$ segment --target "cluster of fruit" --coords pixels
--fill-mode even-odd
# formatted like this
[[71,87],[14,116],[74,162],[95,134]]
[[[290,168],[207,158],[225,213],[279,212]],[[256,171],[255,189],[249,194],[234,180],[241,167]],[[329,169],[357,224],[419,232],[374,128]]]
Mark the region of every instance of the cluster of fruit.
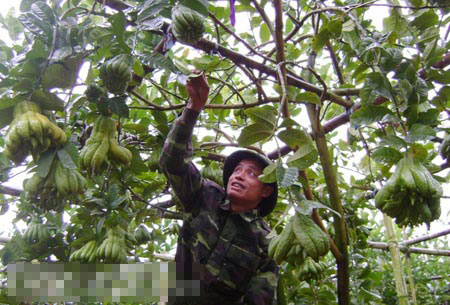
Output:
[[11,124],[5,140],[5,154],[9,159],[18,164],[24,161],[30,152],[36,158],[50,147],[57,147],[66,143],[66,136],[63,130],[51,121],[44,115],[40,113],[41,109],[37,104],[29,101],[22,101],[15,106],[14,111],[14,118]]
[[394,218],[396,223],[401,226],[412,225],[412,226],[430,222],[440,217],[440,198],[443,192],[440,183],[434,179],[428,169],[419,162],[410,157],[406,157],[400,160],[395,171],[385,184],[377,193],[375,197],[376,207],[388,215]]
[[297,274],[298,280],[309,281],[313,279],[317,280],[321,278],[324,272],[327,268],[326,264],[323,262],[317,262],[313,259],[311,257],[307,257],[302,265],[298,267]]
[[193,44],[202,37],[205,30],[204,22],[203,18],[200,14],[193,10],[187,7],[181,5],[173,6],[171,17],[172,21],[172,32],[175,38],[179,41],[190,44]]
[[127,261],[127,251],[126,232],[118,226],[110,229],[106,232],[106,237],[97,249],[96,254],[98,258],[107,263],[123,263]]
[[32,243],[35,243],[44,241],[49,239],[50,237],[50,232],[47,225],[46,224],[42,224],[40,219],[36,217],[34,217],[24,233],[23,237],[25,241]]
[[55,158],[50,168],[48,173],[45,177],[41,177],[37,172],[29,179],[24,180],[24,190],[31,193],[51,193],[55,195],[59,198],[67,198],[72,195],[80,194],[87,188],[87,180],[75,169],[65,167],[59,159]]
[[110,92],[117,95],[121,95],[125,93],[129,83],[132,79],[131,68],[126,59],[122,56],[118,56],[103,63],[100,68],[99,72],[99,76],[102,81],[103,86]]
[[138,244],[143,244],[151,240],[151,235],[148,231],[145,226],[141,224],[136,230],[135,233],[135,238]]
[[132,158],[132,153],[126,148],[120,146],[115,138],[116,127],[115,120],[108,116],[100,115],[94,123],[92,134],[87,141],[80,154],[81,165],[93,174],[101,172],[102,167],[108,159],[115,161],[126,166],[130,165]]
[[279,264],[285,261],[294,266],[298,266],[302,265],[308,256],[317,261],[328,252],[330,246],[328,236],[307,216],[297,212],[293,217],[291,217],[281,234],[272,239],[269,245],[268,254]]
[[97,261],[97,254],[98,244],[95,240],[91,240],[79,249],[75,251],[70,255],[69,260],[70,261],[89,263],[93,263]]

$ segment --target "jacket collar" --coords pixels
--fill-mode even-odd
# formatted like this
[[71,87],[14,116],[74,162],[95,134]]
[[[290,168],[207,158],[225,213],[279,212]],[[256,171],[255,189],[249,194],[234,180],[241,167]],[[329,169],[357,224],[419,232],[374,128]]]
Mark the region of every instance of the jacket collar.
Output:
[[[252,210],[240,213],[236,213],[236,215],[238,215],[248,222],[252,222],[256,220],[261,217],[260,216],[259,209],[257,208]],[[220,204],[220,207],[224,210],[231,212],[231,203],[229,199],[228,198],[224,198],[226,199]]]

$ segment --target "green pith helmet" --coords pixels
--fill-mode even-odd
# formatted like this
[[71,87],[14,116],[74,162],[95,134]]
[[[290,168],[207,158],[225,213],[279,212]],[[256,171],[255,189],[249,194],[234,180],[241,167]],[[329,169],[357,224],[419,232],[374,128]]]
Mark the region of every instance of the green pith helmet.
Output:
[[[233,172],[235,167],[243,160],[255,160],[264,168],[272,163],[272,161],[266,157],[255,152],[250,150],[239,150],[229,155],[225,160],[223,172],[223,179],[225,190],[228,183],[229,178]],[[262,217],[266,216],[272,212],[276,205],[277,201],[278,189],[277,184],[275,181],[274,183],[267,184],[273,187],[273,191],[271,195],[261,201],[258,207],[260,214]]]

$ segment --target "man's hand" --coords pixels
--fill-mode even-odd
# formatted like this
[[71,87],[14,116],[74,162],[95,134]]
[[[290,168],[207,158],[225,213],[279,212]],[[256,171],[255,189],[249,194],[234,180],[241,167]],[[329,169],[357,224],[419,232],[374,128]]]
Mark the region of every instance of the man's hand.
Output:
[[209,92],[209,86],[204,72],[199,76],[194,78],[190,78],[187,82],[186,87],[188,94],[190,98],[186,108],[192,109],[199,112],[203,109],[207,101]]

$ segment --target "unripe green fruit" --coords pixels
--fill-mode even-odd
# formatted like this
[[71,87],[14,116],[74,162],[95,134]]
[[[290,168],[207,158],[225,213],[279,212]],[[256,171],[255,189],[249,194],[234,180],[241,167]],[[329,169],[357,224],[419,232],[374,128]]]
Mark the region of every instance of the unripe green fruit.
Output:
[[132,79],[131,68],[125,60],[121,58],[114,58],[114,59],[107,61],[103,63],[99,71],[99,76],[107,90],[112,93],[118,95],[125,93],[129,83]]
[[187,7],[181,5],[177,5],[172,10],[172,32],[177,40],[190,44],[193,44],[202,37],[205,30],[205,27],[203,22],[203,18],[200,14],[193,10]]
[[90,84],[87,88],[85,92],[86,97],[88,101],[93,103],[97,103],[104,94],[103,90],[98,86],[94,84]]

